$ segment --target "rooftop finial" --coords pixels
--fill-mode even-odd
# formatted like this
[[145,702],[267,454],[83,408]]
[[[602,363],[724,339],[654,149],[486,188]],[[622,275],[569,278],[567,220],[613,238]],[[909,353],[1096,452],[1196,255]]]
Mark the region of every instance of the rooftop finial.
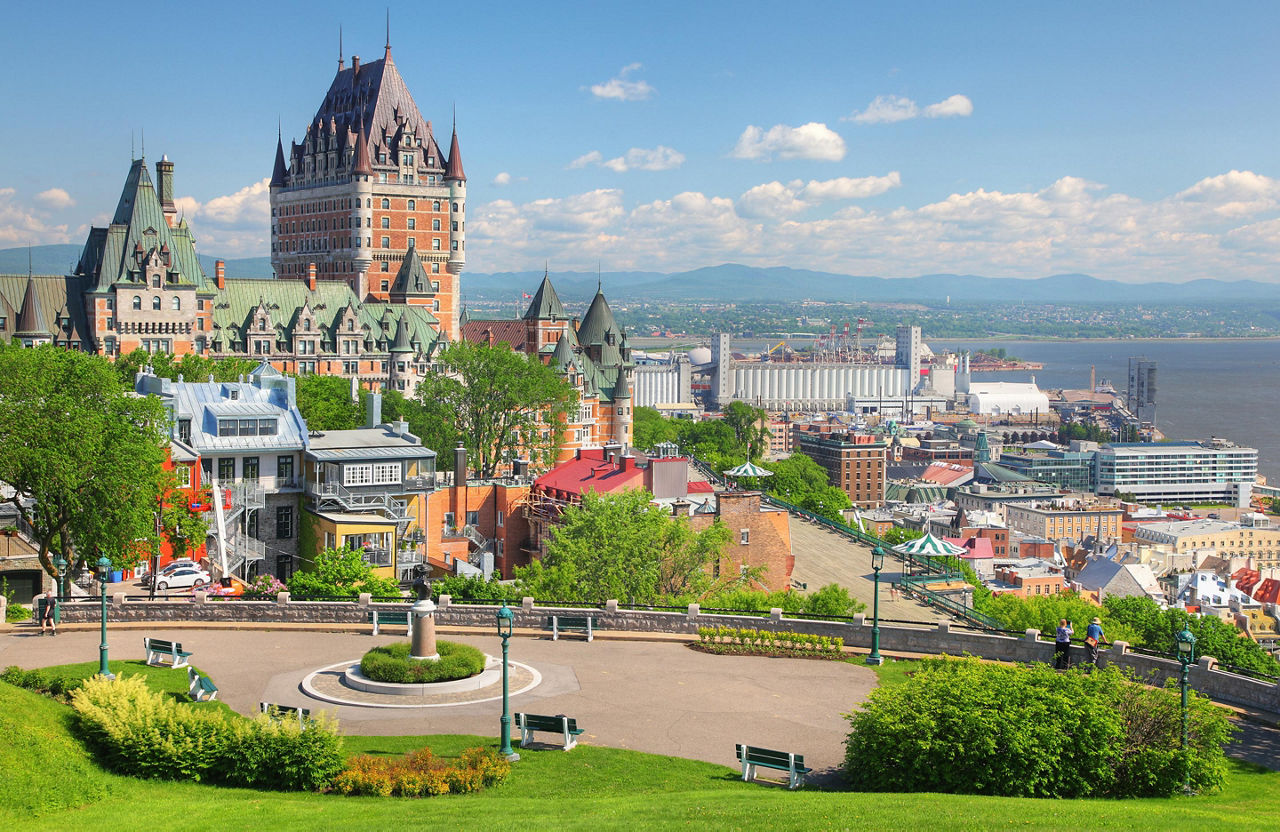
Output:
[[135,138],[136,140],[135,132],[131,129],[131,162],[136,161],[136,157]]
[[389,6],[386,10],[386,39],[385,50],[387,55],[389,56],[391,48],[390,41]]
[[141,154],[141,159],[145,160],[145,128],[140,128]]
[[344,67],[343,36],[342,26],[340,24],[339,31],[339,43],[338,66],[338,70],[341,71]]
[[28,269],[28,273],[29,279],[32,275],[33,271],[32,245],[29,240],[28,248],[29,260]]

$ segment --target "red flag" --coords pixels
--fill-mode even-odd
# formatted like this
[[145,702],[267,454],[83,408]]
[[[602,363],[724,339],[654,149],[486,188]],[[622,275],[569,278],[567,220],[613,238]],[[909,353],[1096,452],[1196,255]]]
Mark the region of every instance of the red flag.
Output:
[[522,298],[527,299],[531,299],[533,296],[527,293],[522,293]]

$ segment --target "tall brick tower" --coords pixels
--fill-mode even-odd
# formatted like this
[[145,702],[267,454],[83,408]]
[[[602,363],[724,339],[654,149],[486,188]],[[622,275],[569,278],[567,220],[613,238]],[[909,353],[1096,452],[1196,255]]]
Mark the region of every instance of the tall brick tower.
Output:
[[457,339],[459,330],[460,276],[465,264],[465,214],[466,184],[455,126],[447,155],[436,141],[430,121],[424,120],[394,63],[388,38],[383,59],[363,64],[353,55],[349,68],[339,55],[337,74],[301,142],[293,142],[287,151],[279,138],[270,192],[272,215],[272,262],[276,279],[305,280],[313,263],[317,280],[345,281],[361,300],[389,301],[402,265],[411,249],[421,263],[427,290],[395,298],[396,302],[429,307],[449,341]]

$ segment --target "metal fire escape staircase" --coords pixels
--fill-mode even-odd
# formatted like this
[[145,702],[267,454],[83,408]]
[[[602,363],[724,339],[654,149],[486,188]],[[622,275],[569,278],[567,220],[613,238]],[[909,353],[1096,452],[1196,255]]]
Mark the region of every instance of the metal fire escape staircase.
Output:
[[366,492],[354,491],[338,483],[316,483],[311,491],[317,497],[319,510],[331,510],[340,509],[345,512],[358,513],[377,513],[396,522],[396,538],[402,538],[412,518],[408,509],[408,500],[400,499],[385,490],[374,490]]
[[248,535],[248,511],[265,509],[265,490],[255,482],[249,481],[236,484],[226,488],[215,482],[211,487],[213,500],[213,515],[212,532],[217,546],[218,556],[216,564],[219,577],[238,575],[249,563],[266,559],[265,543]]

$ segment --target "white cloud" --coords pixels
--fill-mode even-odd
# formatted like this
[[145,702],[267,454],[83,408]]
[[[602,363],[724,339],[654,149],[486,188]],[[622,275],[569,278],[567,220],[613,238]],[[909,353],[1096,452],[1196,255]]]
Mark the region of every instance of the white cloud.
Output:
[[754,125],[749,126],[743,131],[730,155],[735,158],[761,160],[770,160],[775,156],[781,159],[807,159],[827,161],[838,161],[844,158],[846,151],[845,141],[823,123],[811,122],[797,127],[778,124],[766,131]]
[[863,124],[890,123],[913,119],[922,116],[928,118],[966,117],[972,115],[974,107],[971,100],[966,95],[956,94],[943,100],[921,108],[912,100],[903,96],[889,95],[881,95],[872,100],[866,109],[841,119]]
[[510,172],[502,171],[495,175],[492,181],[493,185],[504,186],[509,184],[513,181]]
[[66,190],[54,187],[44,191],[36,195],[36,200],[46,207],[54,210],[58,210],[73,207],[76,203]]
[[890,123],[911,119],[919,116],[919,109],[914,101],[904,97],[891,95],[887,96],[881,95],[876,97],[864,111],[855,114],[847,119],[860,123]]
[[1078,271],[1128,281],[1213,278],[1275,280],[1280,271],[1280,181],[1248,171],[1233,171],[1201,180],[1165,199],[1143,200],[1078,177],[1063,177],[1036,190],[1006,192],[981,188],[949,194],[921,205],[873,209],[846,202],[885,194],[902,184],[898,172],[872,177],[764,182],[735,199],[689,191],[627,207],[620,190],[604,190],[517,205],[503,200],[474,208],[471,268],[478,272],[526,268],[549,257],[567,268],[590,269],[601,259],[608,268],[674,271],[727,262],[891,276],[951,272],[1023,278]]
[[269,195],[269,178],[264,178],[227,195],[217,196],[203,203],[190,195],[177,197],[174,202],[179,212],[194,228],[200,253],[227,256],[257,256],[269,251],[270,208]]
[[247,186],[232,194],[211,199],[198,209],[201,219],[223,225],[238,226],[254,223],[269,224],[270,213],[269,192],[269,178],[264,178],[259,181]]
[[32,244],[47,244],[75,242],[69,234],[67,224],[50,224],[41,210],[34,209],[20,200],[16,189],[9,187],[0,188],[0,247],[8,247]]
[[674,149],[660,145],[652,149],[632,148],[624,155],[606,160],[599,151],[592,151],[577,158],[568,165],[569,169],[580,169],[592,164],[621,173],[631,170],[662,171],[677,168],[683,164],[686,157]]
[[966,96],[959,94],[955,94],[939,102],[926,106],[923,111],[923,115],[928,118],[967,117],[973,113],[973,105],[971,100]]
[[591,85],[589,90],[596,98],[621,101],[636,101],[650,98],[657,91],[644,80],[629,80],[626,76],[642,68],[641,63],[632,63],[622,68],[617,76],[603,83]]
[[866,198],[879,195],[901,185],[900,172],[894,171],[882,177],[838,178],[827,180],[795,180],[786,184],[776,181],[756,186],[744,193],[736,203],[739,213],[745,216],[763,218],[775,216],[791,216],[824,202]]

